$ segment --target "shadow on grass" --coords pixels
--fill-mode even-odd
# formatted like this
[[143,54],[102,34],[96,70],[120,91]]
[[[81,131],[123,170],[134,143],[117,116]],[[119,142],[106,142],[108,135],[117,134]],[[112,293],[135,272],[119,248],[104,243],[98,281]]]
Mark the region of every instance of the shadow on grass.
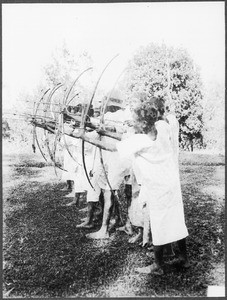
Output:
[[[224,255],[224,206],[208,195],[201,193],[200,188],[205,182],[206,178],[199,176],[201,183],[197,184],[190,182],[182,187],[184,202],[186,222],[189,230],[188,245],[189,258],[193,264],[191,268],[185,272],[179,269],[169,268],[167,274],[160,277],[149,275],[132,276],[132,269],[136,266],[143,266],[151,262],[137,246],[128,244],[126,235],[117,233],[106,241],[95,241],[87,239],[84,234],[90,231],[75,228],[83,216],[75,207],[67,207],[62,205],[65,193],[60,190],[62,184],[43,184],[35,182],[35,176],[39,173],[33,173],[34,181],[24,181],[19,185],[13,188],[7,202],[9,206],[17,206],[17,209],[9,211],[5,219],[5,229],[4,260],[6,264],[4,270],[4,280],[7,291],[14,287],[13,295],[17,296],[66,297],[72,295],[79,297],[86,297],[89,293],[98,296],[105,296],[105,289],[118,279],[120,273],[123,277],[123,282],[128,281],[132,287],[138,288],[135,296],[205,296],[207,285],[212,284],[212,279],[209,275],[214,263],[222,262]],[[18,173],[24,172],[22,167],[14,170]],[[26,170],[28,176],[32,175],[32,170]],[[178,251],[174,245],[176,256]],[[102,289],[102,293],[97,291]]]
[[[148,291],[152,289],[155,293],[156,296],[168,297],[181,296],[189,296],[193,297],[200,296],[206,296],[208,285],[213,285],[213,278],[212,271],[216,264],[224,261],[225,249],[224,231],[225,221],[224,206],[219,203],[214,199],[199,192],[199,188],[191,194],[190,186],[188,186],[183,188],[184,207],[185,211],[185,217],[189,233],[187,240],[188,255],[191,266],[189,269],[185,270],[176,265],[174,266],[167,265],[166,275],[159,277],[152,275],[147,276],[141,286],[137,296],[149,296]],[[174,242],[173,247],[176,256],[180,255],[178,249]],[[167,258],[166,258],[167,264],[172,260]]]
[[[7,201],[9,206],[13,206],[17,205],[17,209],[8,213],[5,222],[5,230],[6,234],[4,249],[4,259],[6,263],[4,274],[4,281],[8,287],[14,286],[14,293],[21,295],[34,295],[61,296],[66,293],[71,293],[81,295],[86,294],[88,290],[95,290],[99,285],[107,284],[109,280],[114,280],[120,270],[123,266],[128,249],[126,239],[115,236],[107,242],[103,241],[95,241],[87,239],[84,234],[90,231],[75,228],[82,216],[75,207],[67,207],[62,205],[64,192],[60,191],[61,184],[39,184],[39,188],[35,190],[36,182],[23,182],[11,191],[11,194]],[[24,176],[25,172],[22,168],[14,169]],[[32,171],[26,169],[28,177]],[[38,175],[36,170],[34,175]]]

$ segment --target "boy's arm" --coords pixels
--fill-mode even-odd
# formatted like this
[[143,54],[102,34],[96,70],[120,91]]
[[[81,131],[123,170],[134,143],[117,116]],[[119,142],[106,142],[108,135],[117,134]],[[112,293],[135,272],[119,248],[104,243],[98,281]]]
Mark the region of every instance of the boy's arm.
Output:
[[117,151],[117,149],[113,144],[104,142],[99,140],[96,138],[89,136],[86,134],[84,129],[79,129],[76,131],[72,131],[64,132],[67,134],[71,136],[76,138],[80,138],[85,141],[102,149],[105,150],[113,152]]

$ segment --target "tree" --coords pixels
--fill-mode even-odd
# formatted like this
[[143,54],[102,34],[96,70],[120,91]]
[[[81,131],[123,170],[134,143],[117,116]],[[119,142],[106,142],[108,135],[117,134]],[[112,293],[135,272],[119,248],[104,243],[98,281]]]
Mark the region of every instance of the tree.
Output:
[[10,136],[10,128],[8,122],[8,121],[3,119],[2,122],[2,133],[3,139],[9,138]]
[[90,55],[85,51],[79,54],[77,57],[70,52],[65,43],[61,45],[53,51],[52,56],[50,61],[44,68],[44,77],[48,85],[55,85],[59,83],[67,84],[75,79],[79,72],[81,72],[85,69],[92,66],[93,62]]
[[[28,125],[30,123],[27,120],[33,116],[36,107],[45,91],[49,88],[51,89],[58,83],[63,83],[64,87],[60,89],[53,95],[52,102],[53,104],[51,108],[47,105],[48,99],[48,92],[37,110],[36,115],[38,117],[46,115],[47,118],[59,115],[60,109],[60,104],[64,98],[66,89],[70,87],[78,75],[87,68],[92,66],[93,63],[91,58],[88,53],[84,51],[76,56],[70,53],[70,52],[65,44],[61,45],[53,52],[52,57],[47,65],[43,69],[43,73],[35,89],[30,92],[22,92],[18,97],[16,104],[11,109],[10,113],[13,114],[8,122],[10,127],[10,140],[23,144],[26,143],[32,144],[33,130],[32,126]],[[70,99],[74,97],[76,101],[82,101],[86,98],[86,94],[89,95],[90,90],[88,86],[92,84],[89,76],[91,75],[88,71],[76,84],[70,95]],[[43,130],[37,128],[37,133],[40,137],[39,139],[42,143]],[[74,98],[70,105],[74,105]],[[87,79],[88,83],[84,82],[84,78]],[[80,97],[75,97],[78,93]],[[52,112],[56,110],[56,114]],[[16,118],[20,118],[17,121]]]
[[203,106],[204,114],[203,118],[204,122],[203,134],[204,138],[204,146],[208,149],[215,150],[219,152],[224,153],[225,145],[225,115],[224,110],[225,104],[224,87],[220,84],[216,82],[212,82],[206,87],[206,91],[205,93]]
[[[57,108],[61,102],[63,104],[63,100],[67,92],[72,85],[76,78],[84,71],[89,68],[93,68],[93,61],[91,57],[87,51],[83,51],[76,56],[76,55],[71,54],[65,43],[54,50],[50,61],[44,68],[44,78],[43,82],[51,88],[59,83],[65,84],[64,86],[55,93],[52,98],[53,107]],[[91,92],[94,87],[94,82],[92,69],[91,69],[83,73],[83,74],[76,83],[73,87],[69,97],[67,101],[70,105],[69,104],[69,108],[75,106],[79,103],[83,103],[88,101],[91,96]]]
[[182,49],[167,48],[164,44],[160,46],[153,44],[149,44],[148,46],[140,48],[129,63],[127,74],[125,78],[126,85],[125,85],[127,101],[133,103],[135,100],[135,95],[139,92],[144,92],[149,97],[155,96],[156,97],[161,96],[165,99],[166,103],[175,113],[180,125],[180,143],[183,148],[189,148],[192,152],[195,144],[197,146],[202,146],[202,129],[203,125],[202,114],[202,84],[200,78],[199,72],[195,67],[192,60],[186,50]]

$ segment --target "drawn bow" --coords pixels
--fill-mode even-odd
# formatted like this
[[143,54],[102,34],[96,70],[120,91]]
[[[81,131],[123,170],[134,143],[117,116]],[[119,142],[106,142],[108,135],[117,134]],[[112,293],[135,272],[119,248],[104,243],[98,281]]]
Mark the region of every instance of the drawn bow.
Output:
[[[68,107],[70,103],[73,99],[72,97],[67,103],[67,101],[72,90],[76,83],[82,75],[86,73],[88,71],[92,69],[92,67],[89,67],[78,75],[78,76],[73,83],[69,89],[63,102],[63,108],[67,110]],[[67,151],[72,159],[78,164],[80,165],[80,164],[77,160],[73,155],[70,150],[67,144],[65,136],[64,121],[64,110],[61,114],[61,124],[63,137],[65,148],[66,146]]]
[[[89,102],[87,106],[84,108],[81,121],[81,128],[85,131],[86,123],[89,111],[91,107],[95,94],[97,90],[98,85],[104,73],[107,68],[116,57],[120,55],[118,54],[117,54],[107,63],[100,75],[96,83],[93,93]],[[86,141],[82,140],[82,160],[85,173],[87,179],[91,187],[94,189],[87,171],[85,160],[85,142]]]

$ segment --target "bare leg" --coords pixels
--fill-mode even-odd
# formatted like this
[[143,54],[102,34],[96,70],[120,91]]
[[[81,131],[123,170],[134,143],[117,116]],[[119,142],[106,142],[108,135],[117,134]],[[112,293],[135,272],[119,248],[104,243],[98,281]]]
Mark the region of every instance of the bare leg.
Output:
[[85,217],[80,220],[83,222],[85,222],[87,219],[87,217]]
[[85,208],[78,210],[81,212],[87,212],[88,211],[88,207],[86,206]]
[[113,210],[114,210],[113,214],[115,221],[115,226],[122,226],[123,224],[123,220],[120,207],[120,204],[118,200],[118,196],[116,191],[114,191],[114,195],[112,195],[113,199],[112,198],[113,204]]
[[138,242],[142,239],[143,235],[143,229],[142,227],[138,227],[138,231],[139,230],[137,234],[129,239],[128,242],[130,243],[134,243]]
[[73,201],[67,204],[66,205],[66,206],[70,206],[74,205],[78,207],[79,203],[80,197],[82,193],[76,193],[74,197]]
[[72,189],[72,185],[70,180],[67,180],[66,182],[66,186],[65,187],[60,190],[62,191],[68,191]]
[[127,217],[126,224],[123,226],[116,229],[118,231],[124,231],[126,234],[131,235],[133,234],[133,231],[131,223],[129,217]]
[[102,220],[103,212],[103,208],[100,202],[96,202],[96,204],[94,214],[94,222],[99,222],[99,224]]
[[143,235],[142,246],[144,247],[152,244],[151,231],[150,222],[150,218],[148,213],[147,212],[147,207],[145,207],[144,210],[145,210],[144,213]]
[[102,225],[99,231],[91,233],[86,235],[88,238],[97,239],[102,239],[109,238],[109,235],[108,228],[111,215],[111,209],[113,205],[112,199],[111,196],[111,191],[107,190],[105,190],[104,195],[104,209],[103,216]]
[[[101,193],[101,188],[100,191],[99,201],[101,204],[101,208],[102,206],[102,202],[104,202],[104,200],[102,200],[103,196],[102,191]],[[80,209],[79,212],[87,212],[88,210],[88,206],[84,206],[86,207]],[[85,194],[88,195],[88,192]]]
[[128,233],[130,235],[134,234],[133,233],[132,225],[130,220],[128,217],[125,225],[126,233]]
[[[100,204],[98,203],[100,202],[94,202],[93,213],[93,221],[94,223],[99,221],[102,214],[102,209]],[[83,218],[82,217],[81,221],[84,222],[87,220],[87,217]],[[86,212],[88,212],[88,205],[86,208]]]
[[131,235],[133,234],[133,231],[131,222],[129,216],[129,211],[131,206],[132,196],[132,186],[128,184],[125,184],[125,188],[124,190],[125,196],[127,203],[127,214],[128,212],[126,223],[125,225],[116,229],[116,230],[120,231],[124,231],[126,234]]
[[66,198],[73,198],[75,196],[75,192],[74,189],[71,191],[72,192],[64,196]]
[[187,253],[186,244],[186,240],[185,238],[178,241],[177,242],[178,247],[180,251],[180,253],[179,258],[175,259],[170,262],[171,265],[178,265],[184,268],[189,268],[191,265],[188,260]]
[[178,241],[177,240],[177,244],[178,246],[180,251],[179,262],[182,266],[182,267],[187,268],[191,267],[190,266],[190,264],[188,260],[187,254],[186,239],[184,239],[186,238],[182,239]]
[[164,245],[160,245],[162,246],[154,246],[154,252],[155,262],[152,264],[145,267],[139,268],[136,269],[137,272],[147,274],[154,274],[161,275],[164,273],[163,268],[163,255]]
[[95,206],[95,202],[88,202],[88,207],[87,216],[85,220],[85,221],[75,227],[79,228],[90,228],[94,227],[93,217],[94,213]]
[[171,243],[167,244],[166,244],[164,248],[164,255],[168,256],[173,257],[175,254],[173,250],[172,245]]

